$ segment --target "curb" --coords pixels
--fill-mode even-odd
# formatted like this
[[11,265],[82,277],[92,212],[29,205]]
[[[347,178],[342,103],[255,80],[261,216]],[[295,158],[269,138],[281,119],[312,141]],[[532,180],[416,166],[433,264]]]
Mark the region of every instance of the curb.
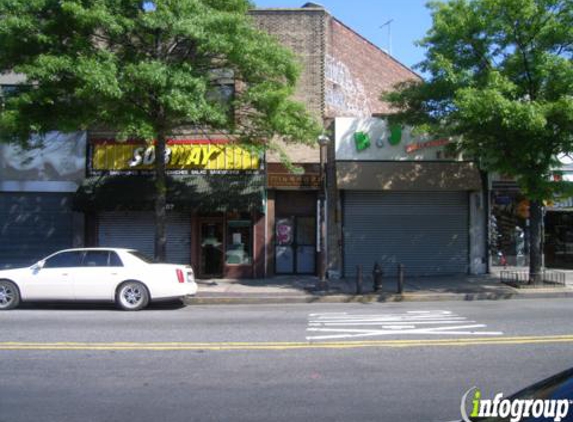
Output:
[[573,291],[557,291],[553,289],[542,289],[544,291],[475,293],[405,293],[401,295],[397,294],[371,294],[355,295],[333,294],[296,296],[274,295],[231,295],[186,297],[183,301],[188,305],[257,305],[290,304],[333,303],[375,303],[453,301],[503,300],[516,299],[540,299],[573,298]]

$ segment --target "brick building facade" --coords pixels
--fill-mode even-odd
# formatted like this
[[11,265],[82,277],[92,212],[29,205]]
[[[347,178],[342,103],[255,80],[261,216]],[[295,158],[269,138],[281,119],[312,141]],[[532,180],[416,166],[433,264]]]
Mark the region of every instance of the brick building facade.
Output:
[[[322,123],[326,133],[333,139],[334,122],[337,117],[367,117],[388,111],[388,105],[379,100],[382,92],[391,89],[396,83],[407,80],[421,80],[418,75],[330,14],[326,9],[311,2],[300,8],[252,10],[251,14],[258,27],[276,37],[279,42],[293,51],[300,62],[301,72],[295,95]],[[300,176],[288,176],[278,157],[270,154],[266,156],[268,179],[273,182],[267,184],[267,275],[277,274],[320,273],[319,255],[314,253],[320,234],[317,225],[320,219],[319,211],[320,185],[311,181],[320,179],[320,149],[306,146],[287,145],[287,150],[292,161],[304,168],[305,174]],[[340,274],[342,265],[341,207],[336,181],[334,142],[330,143],[326,151],[327,209],[327,231],[328,269],[332,275]]]

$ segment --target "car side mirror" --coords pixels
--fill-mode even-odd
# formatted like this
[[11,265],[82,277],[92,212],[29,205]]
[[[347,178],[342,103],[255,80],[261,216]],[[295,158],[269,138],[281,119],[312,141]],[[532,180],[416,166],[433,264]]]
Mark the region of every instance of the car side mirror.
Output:
[[40,270],[44,267],[45,263],[45,261],[43,260],[39,261],[38,261],[32,268],[34,272],[36,272]]

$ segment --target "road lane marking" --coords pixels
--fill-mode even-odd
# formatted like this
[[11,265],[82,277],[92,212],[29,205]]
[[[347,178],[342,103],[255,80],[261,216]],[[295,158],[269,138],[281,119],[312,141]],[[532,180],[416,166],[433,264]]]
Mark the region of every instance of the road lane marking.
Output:
[[405,313],[383,314],[353,314],[341,313],[309,314],[307,332],[321,334],[306,336],[307,341],[326,340],[338,340],[368,337],[406,335],[441,335],[454,336],[458,335],[495,336],[503,335],[502,331],[491,331],[483,330],[488,326],[468,319],[450,311],[440,310],[431,311],[410,311]]
[[[327,326],[331,325],[340,326],[351,326],[357,324],[344,322],[340,323],[336,322],[316,323],[312,322],[308,326]],[[405,322],[390,321],[382,323],[385,326],[393,326],[391,325],[400,326],[404,326]],[[382,324],[379,322],[365,322],[360,324],[362,326],[368,326],[370,325],[379,326]],[[417,325],[432,324],[436,324],[436,321],[419,321],[415,323]],[[461,321],[441,321],[440,324],[457,324]],[[462,322],[472,323],[476,323],[476,321],[467,320]]]
[[0,342],[0,351],[194,351],[244,351],[257,350],[261,351],[309,349],[346,349],[369,348],[403,348],[426,347],[457,347],[480,346],[515,345],[573,343],[573,334],[565,335],[496,337],[445,339],[396,340],[383,340],[331,342],[210,342],[203,343],[199,342]]
[[475,325],[471,325],[448,327],[440,327],[419,329],[414,326],[404,325],[400,327],[383,327],[379,330],[367,329],[340,329],[324,328],[318,329],[309,327],[308,331],[316,331],[330,333],[343,333],[341,334],[336,334],[320,336],[307,337],[308,340],[328,340],[352,338],[369,337],[391,335],[402,335],[406,334],[410,335],[414,334],[433,335],[501,335],[501,332],[473,331],[471,329],[487,327],[481,323]]

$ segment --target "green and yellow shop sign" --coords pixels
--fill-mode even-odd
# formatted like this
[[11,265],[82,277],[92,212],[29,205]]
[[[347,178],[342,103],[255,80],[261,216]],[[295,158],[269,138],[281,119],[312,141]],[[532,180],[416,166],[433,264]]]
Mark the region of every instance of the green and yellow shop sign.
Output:
[[[165,158],[168,174],[175,175],[202,174],[255,174],[262,172],[262,162],[260,154],[249,150],[239,145],[223,140],[172,140],[167,143]],[[153,172],[156,158],[155,146],[135,141],[120,142],[108,140],[92,140],[90,144],[89,171],[92,175],[109,174],[149,174]]]

